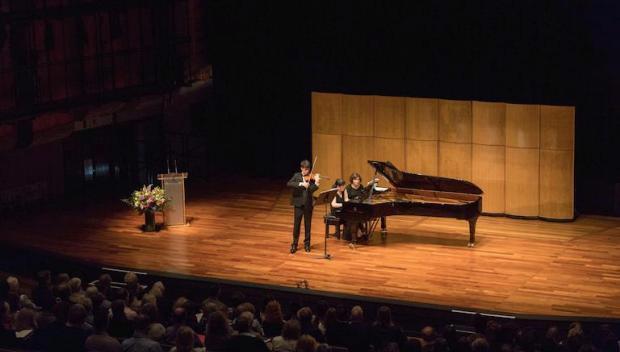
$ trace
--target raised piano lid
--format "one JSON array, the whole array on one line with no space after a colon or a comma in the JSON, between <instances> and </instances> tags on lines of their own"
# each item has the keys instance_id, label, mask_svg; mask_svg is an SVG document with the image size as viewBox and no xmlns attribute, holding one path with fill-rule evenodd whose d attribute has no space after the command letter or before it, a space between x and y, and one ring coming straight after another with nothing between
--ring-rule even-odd
<instances>
[{"instance_id":1,"label":"raised piano lid","mask_svg":"<svg viewBox=\"0 0 620 352\"><path fill-rule=\"evenodd\" d=\"M401 171L389 161L384 162L380 161L368 160L368 162L377 172L385 177L394 187L399 188L417 189L434 191L460 193L475 194L482 194L483 192L478 186L468 181L442 177L436 176L431 176L405 172Z\"/></svg>"}]
</instances>

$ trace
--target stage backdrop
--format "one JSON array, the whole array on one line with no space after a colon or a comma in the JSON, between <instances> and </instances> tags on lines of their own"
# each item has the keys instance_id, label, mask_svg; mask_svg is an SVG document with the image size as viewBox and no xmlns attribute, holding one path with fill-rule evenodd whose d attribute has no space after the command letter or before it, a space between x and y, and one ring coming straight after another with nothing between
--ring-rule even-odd
<instances>
[{"instance_id":1,"label":"stage backdrop","mask_svg":"<svg viewBox=\"0 0 620 352\"><path fill-rule=\"evenodd\" d=\"M336 177L343 177L348 182L349 175L355 171L361 173L364 183L374 174L366 160L388 160L402 170L429 175L436 175L472 181L484 190L483 212L488 213L555 219L572 219L574 215L574 106L560 106L532 105L403 97L395 97L312 92L312 154L318 156L317 171L332 178L321 183L321 189L329 188Z\"/></svg>"}]
</instances>

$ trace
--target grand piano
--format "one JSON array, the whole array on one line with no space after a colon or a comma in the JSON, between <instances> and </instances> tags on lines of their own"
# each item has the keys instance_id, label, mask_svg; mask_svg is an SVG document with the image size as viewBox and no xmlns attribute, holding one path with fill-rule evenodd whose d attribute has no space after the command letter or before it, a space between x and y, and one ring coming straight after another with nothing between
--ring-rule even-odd
<instances>
[{"instance_id":1,"label":"grand piano","mask_svg":"<svg viewBox=\"0 0 620 352\"><path fill-rule=\"evenodd\" d=\"M362 200L345 202L339 216L343 221L355 221L365 223L367 234L371 236L380 221L382 239L386 239L387 231L386 217L394 215L413 215L439 217L446 217L467 220L469 224L469 239L468 246L473 247L475 243L475 227L482 208L482 190L474 184L463 180L409 173L401 171L389 161L384 162L369 160L368 162L376 172L376 175L381 175L390 183L390 187L382 191L377 187L371 185L367 198Z\"/></svg>"}]
</instances>

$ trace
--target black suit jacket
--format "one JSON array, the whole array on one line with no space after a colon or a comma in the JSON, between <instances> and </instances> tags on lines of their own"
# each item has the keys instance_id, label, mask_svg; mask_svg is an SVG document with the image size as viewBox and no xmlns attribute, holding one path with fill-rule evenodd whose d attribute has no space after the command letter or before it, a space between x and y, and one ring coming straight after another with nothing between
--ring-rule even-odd
<instances>
[{"instance_id":1,"label":"black suit jacket","mask_svg":"<svg viewBox=\"0 0 620 352\"><path fill-rule=\"evenodd\" d=\"M313 199L312 195L319 187L314 183L310 183L308 189L298 184L303 181L301 173L297 171L287 183L288 187L292 188L291 205L298 206L313 206Z\"/></svg>"}]
</instances>

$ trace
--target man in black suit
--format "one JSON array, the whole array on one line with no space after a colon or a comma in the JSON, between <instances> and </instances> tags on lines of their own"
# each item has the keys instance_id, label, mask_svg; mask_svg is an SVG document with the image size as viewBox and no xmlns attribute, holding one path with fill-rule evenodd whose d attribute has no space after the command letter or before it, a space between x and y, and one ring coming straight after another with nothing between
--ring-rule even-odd
<instances>
[{"instance_id":1,"label":"man in black suit","mask_svg":"<svg viewBox=\"0 0 620 352\"><path fill-rule=\"evenodd\" d=\"M304 243L305 252L310 252L311 240L311 223L313 207L313 198L312 194L318 189L319 181L318 175L311 179L309 178L311 170L311 163L307 160L303 160L300 164L300 172L294 174L292 178L288 181L287 186L292 188L291 205L294 205L294 217L293 240L290 250L291 253L295 253L297 249L302 217L304 218L304 228L305 232Z\"/></svg>"}]
</instances>

